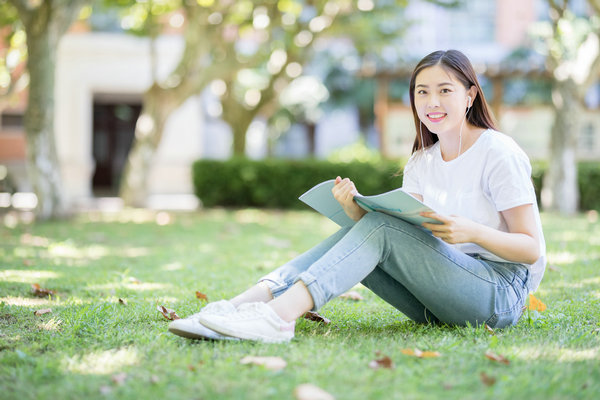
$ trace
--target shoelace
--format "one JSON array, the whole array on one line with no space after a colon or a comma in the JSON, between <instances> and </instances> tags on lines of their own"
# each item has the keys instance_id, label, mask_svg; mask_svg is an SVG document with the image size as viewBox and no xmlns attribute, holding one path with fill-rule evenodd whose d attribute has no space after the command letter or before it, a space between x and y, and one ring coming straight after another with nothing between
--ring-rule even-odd
<instances>
[{"instance_id":1,"label":"shoelace","mask_svg":"<svg viewBox=\"0 0 600 400\"><path fill-rule=\"evenodd\" d=\"M263 311L268 306L263 303L247 303L240 306L235 313L228 315L229 318L234 320L245 319L251 316L261 315L269 314Z\"/></svg>"},{"instance_id":2,"label":"shoelace","mask_svg":"<svg viewBox=\"0 0 600 400\"><path fill-rule=\"evenodd\" d=\"M233 308L227 307L226 303L216 302L214 303L210 303L199 311L199 312L192 315L187 318L193 319L197 319L200 314L208 312L212 314L216 314L219 315L229 313L229 311Z\"/></svg>"}]
</instances>

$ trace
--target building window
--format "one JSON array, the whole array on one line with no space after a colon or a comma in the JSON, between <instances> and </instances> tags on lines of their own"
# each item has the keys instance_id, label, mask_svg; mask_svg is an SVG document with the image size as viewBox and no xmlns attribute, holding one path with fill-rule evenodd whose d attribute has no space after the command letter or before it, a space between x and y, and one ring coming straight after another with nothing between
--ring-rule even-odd
<instances>
[{"instance_id":1,"label":"building window","mask_svg":"<svg viewBox=\"0 0 600 400\"><path fill-rule=\"evenodd\" d=\"M422 47L439 49L450 48L472 47L474 45L483 45L495 42L496 18L496 1L483 1L467 0L458 7L448 8L440 6L422 0L411 2L407 10L407 17L414 22L409 31L407 40L409 48L419 49L419 53L423 52Z\"/></svg>"},{"instance_id":2,"label":"building window","mask_svg":"<svg viewBox=\"0 0 600 400\"><path fill-rule=\"evenodd\" d=\"M23 114L12 114L9 113L0 115L1 126L2 130L12 130L23 129L24 125Z\"/></svg>"},{"instance_id":3,"label":"building window","mask_svg":"<svg viewBox=\"0 0 600 400\"><path fill-rule=\"evenodd\" d=\"M583 125L580 131L579 142L579 149L586 153L591 153L595 150L596 134L595 129L593 122L587 120Z\"/></svg>"}]
</instances>

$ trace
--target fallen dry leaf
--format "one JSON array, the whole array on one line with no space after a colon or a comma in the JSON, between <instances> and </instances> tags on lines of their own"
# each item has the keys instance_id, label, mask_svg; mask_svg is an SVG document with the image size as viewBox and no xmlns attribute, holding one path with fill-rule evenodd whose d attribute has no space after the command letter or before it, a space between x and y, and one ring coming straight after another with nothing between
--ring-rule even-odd
<instances>
[{"instance_id":1,"label":"fallen dry leaf","mask_svg":"<svg viewBox=\"0 0 600 400\"><path fill-rule=\"evenodd\" d=\"M401 351L403 354L419 358L432 358L439 357L442 355L438 352L432 351L422 351L417 348L413 349L402 349Z\"/></svg>"},{"instance_id":2,"label":"fallen dry leaf","mask_svg":"<svg viewBox=\"0 0 600 400\"><path fill-rule=\"evenodd\" d=\"M505 364L505 365L509 365L510 363L510 361L505 357L501 355L494 353L490 351L488 351L485 353L485 357L493 361Z\"/></svg>"},{"instance_id":3,"label":"fallen dry leaf","mask_svg":"<svg viewBox=\"0 0 600 400\"><path fill-rule=\"evenodd\" d=\"M47 313L52 313L52 310L49 308L44 309L36 310L34 313L35 316L40 316Z\"/></svg>"},{"instance_id":4,"label":"fallen dry leaf","mask_svg":"<svg viewBox=\"0 0 600 400\"><path fill-rule=\"evenodd\" d=\"M240 360L240 364L250 364L262 366L267 369L277 371L282 369L286 367L287 365L286 361L280 357L266 356L246 356Z\"/></svg>"},{"instance_id":5,"label":"fallen dry leaf","mask_svg":"<svg viewBox=\"0 0 600 400\"><path fill-rule=\"evenodd\" d=\"M316 322L322 323L326 325L330 324L331 322L330 320L313 311L308 311L302 316L306 319Z\"/></svg>"},{"instance_id":6,"label":"fallen dry leaf","mask_svg":"<svg viewBox=\"0 0 600 400\"><path fill-rule=\"evenodd\" d=\"M104 385L102 386L100 386L99 390L102 395L107 395L111 393L112 392L112 388L110 386Z\"/></svg>"},{"instance_id":7,"label":"fallen dry leaf","mask_svg":"<svg viewBox=\"0 0 600 400\"><path fill-rule=\"evenodd\" d=\"M127 301L124 299L120 298L119 297L118 302L121 304L126 306L127 305Z\"/></svg>"},{"instance_id":8,"label":"fallen dry leaf","mask_svg":"<svg viewBox=\"0 0 600 400\"><path fill-rule=\"evenodd\" d=\"M484 372L481 372L480 374L480 378L483 384L484 384L487 386L491 386L495 384L496 380L497 379L493 377L488 375Z\"/></svg>"},{"instance_id":9,"label":"fallen dry leaf","mask_svg":"<svg viewBox=\"0 0 600 400\"><path fill-rule=\"evenodd\" d=\"M207 295L198 291L196 291L196 298L202 300L208 301Z\"/></svg>"},{"instance_id":10,"label":"fallen dry leaf","mask_svg":"<svg viewBox=\"0 0 600 400\"><path fill-rule=\"evenodd\" d=\"M352 300L356 301L360 301L364 300L363 296L358 293L359 292L353 291L349 291L339 296L340 298Z\"/></svg>"},{"instance_id":11,"label":"fallen dry leaf","mask_svg":"<svg viewBox=\"0 0 600 400\"><path fill-rule=\"evenodd\" d=\"M26 260L23 260L23 264L24 266L28 266L28 267L33 265L34 264L32 260L28 259L24 259Z\"/></svg>"},{"instance_id":12,"label":"fallen dry leaf","mask_svg":"<svg viewBox=\"0 0 600 400\"><path fill-rule=\"evenodd\" d=\"M391 369L395 368L394 364L390 357L385 355L381 357L381 353L378 351L375 356L380 357L369 362L368 366L373 369L376 369L383 368Z\"/></svg>"},{"instance_id":13,"label":"fallen dry leaf","mask_svg":"<svg viewBox=\"0 0 600 400\"><path fill-rule=\"evenodd\" d=\"M44 297L53 296L55 293L55 291L44 288L41 288L39 284L35 283L31 285L33 291L33 295L39 297Z\"/></svg>"},{"instance_id":14,"label":"fallen dry leaf","mask_svg":"<svg viewBox=\"0 0 600 400\"><path fill-rule=\"evenodd\" d=\"M559 272L561 272L561 269L555 265L549 264L548 263L547 267L550 271Z\"/></svg>"},{"instance_id":15,"label":"fallen dry leaf","mask_svg":"<svg viewBox=\"0 0 600 400\"><path fill-rule=\"evenodd\" d=\"M166 307L159 305L157 305L157 309L166 319L171 321L176 320L181 318L176 314L174 310L166 308Z\"/></svg>"},{"instance_id":16,"label":"fallen dry leaf","mask_svg":"<svg viewBox=\"0 0 600 400\"><path fill-rule=\"evenodd\" d=\"M533 294L529 294L529 304L528 309L531 310L535 310L541 312L543 312L547 307L543 302L536 298Z\"/></svg>"},{"instance_id":17,"label":"fallen dry leaf","mask_svg":"<svg viewBox=\"0 0 600 400\"><path fill-rule=\"evenodd\" d=\"M196 366L190 364L190 365L187 366L188 370L192 371L192 372L196 370Z\"/></svg>"},{"instance_id":18,"label":"fallen dry leaf","mask_svg":"<svg viewBox=\"0 0 600 400\"><path fill-rule=\"evenodd\" d=\"M124 384L127 378L127 374L122 372L120 373L118 373L112 376L111 379L115 384L120 385Z\"/></svg>"},{"instance_id":19,"label":"fallen dry leaf","mask_svg":"<svg viewBox=\"0 0 600 400\"><path fill-rule=\"evenodd\" d=\"M298 400L335 400L334 396L315 385L308 383L302 384L296 387L294 391L294 397Z\"/></svg>"},{"instance_id":20,"label":"fallen dry leaf","mask_svg":"<svg viewBox=\"0 0 600 400\"><path fill-rule=\"evenodd\" d=\"M485 324L485 330L492 335L495 335L495 333L494 329L489 326L490 325Z\"/></svg>"},{"instance_id":21,"label":"fallen dry leaf","mask_svg":"<svg viewBox=\"0 0 600 400\"><path fill-rule=\"evenodd\" d=\"M599 217L598 211L594 210L591 210L586 213L587 219L590 224L593 224L597 222Z\"/></svg>"}]
</instances>

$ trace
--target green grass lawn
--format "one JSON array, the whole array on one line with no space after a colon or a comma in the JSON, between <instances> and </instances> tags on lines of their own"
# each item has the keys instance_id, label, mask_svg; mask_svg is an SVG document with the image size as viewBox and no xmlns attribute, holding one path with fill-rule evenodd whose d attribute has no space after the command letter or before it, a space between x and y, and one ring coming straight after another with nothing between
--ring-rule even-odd
<instances>
[{"instance_id":1,"label":"green grass lawn","mask_svg":"<svg viewBox=\"0 0 600 400\"><path fill-rule=\"evenodd\" d=\"M543 218L551 265L536 296L547 305L547 311L526 313L517 326L492 333L483 329L418 326L363 287L354 288L365 298L360 301L335 299L319 311L332 322L327 325L299 319L294 340L289 344L270 344L190 341L167 333L168 321L155 309L159 304L174 309L181 318L195 312L206 303L196 298L196 290L206 294L211 301L233 296L255 282L262 275L334 232L335 225L314 212L238 211L211 210L192 214L165 214L138 210L114 214L89 213L67 222L16 224L11 215L0 216L0 399L294 399L294 388L303 383L315 384L339 399L482 399L596 399L600 397L600 225L583 215L567 219L545 214ZM277 372L260 366L240 364L240 360L247 356L281 356L288 365ZM437 358L415 358L401 351L414 348L441 353ZM382 356L390 356L395 368L371 369L368 363ZM34 297L31 285L36 283L57 293L51 298ZM508 364L493 361L484 356L488 351L508 358ZM50 307L53 312L35 317L34 311Z\"/></svg>"}]
</instances>

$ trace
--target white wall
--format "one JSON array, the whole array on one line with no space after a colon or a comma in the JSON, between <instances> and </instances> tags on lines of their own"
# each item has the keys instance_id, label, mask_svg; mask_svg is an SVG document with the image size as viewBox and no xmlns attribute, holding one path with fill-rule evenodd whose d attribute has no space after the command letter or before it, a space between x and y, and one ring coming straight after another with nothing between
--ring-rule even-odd
<instances>
[{"instance_id":1,"label":"white wall","mask_svg":"<svg viewBox=\"0 0 600 400\"><path fill-rule=\"evenodd\" d=\"M56 118L55 123L57 145L66 198L73 203L92 196L92 179L94 171L94 161L92 155L92 111L94 95L100 95L116 100L137 98L141 100L141 95L151 84L150 44L148 39L119 34L101 33L76 33L67 35L62 39L58 50L55 95ZM151 172L150 193L192 193L190 173L191 163L202 155L202 134L203 118L199 96L188 100L169 120ZM160 79L166 77L177 62L183 43L178 36L163 36L157 42L158 65L157 72Z\"/></svg>"}]
</instances>

